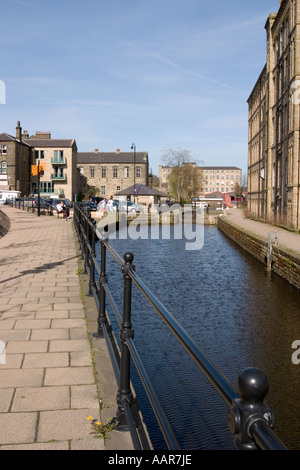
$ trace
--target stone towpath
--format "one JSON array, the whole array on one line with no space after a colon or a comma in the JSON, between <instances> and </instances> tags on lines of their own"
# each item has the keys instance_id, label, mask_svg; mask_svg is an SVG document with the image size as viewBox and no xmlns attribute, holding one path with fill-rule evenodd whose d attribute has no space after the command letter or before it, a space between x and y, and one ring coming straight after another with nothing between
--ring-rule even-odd
<instances>
[{"instance_id":1,"label":"stone towpath","mask_svg":"<svg viewBox=\"0 0 300 470\"><path fill-rule=\"evenodd\" d=\"M91 338L89 321L86 316L83 288L78 275L79 254L72 221L46 216L41 216L3 205L0 209L10 218L10 228L7 234L0 238L0 444L0 450L16 449L43 450L110 450L114 449L131 450L132 445L129 433L113 431L109 440L97 439L91 433L91 423L87 418L91 416L101 421L111 419L116 413L116 386L104 340ZM101 364L95 373L95 359ZM100 412L99 399L105 404Z\"/></svg>"}]
</instances>

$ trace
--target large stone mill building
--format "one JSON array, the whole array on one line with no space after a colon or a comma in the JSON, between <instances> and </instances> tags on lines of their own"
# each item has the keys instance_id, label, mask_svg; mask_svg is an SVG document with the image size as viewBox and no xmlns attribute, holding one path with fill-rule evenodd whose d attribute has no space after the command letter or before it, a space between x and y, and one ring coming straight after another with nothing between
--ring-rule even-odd
<instances>
[{"instance_id":1,"label":"large stone mill building","mask_svg":"<svg viewBox=\"0 0 300 470\"><path fill-rule=\"evenodd\" d=\"M249 113L248 178L248 207L250 212L257 217L283 224L295 229L300 230L300 155L299 151L300 121L300 0L281 0L278 13L271 13L265 24L266 34L266 63L248 100Z\"/></svg>"}]
</instances>

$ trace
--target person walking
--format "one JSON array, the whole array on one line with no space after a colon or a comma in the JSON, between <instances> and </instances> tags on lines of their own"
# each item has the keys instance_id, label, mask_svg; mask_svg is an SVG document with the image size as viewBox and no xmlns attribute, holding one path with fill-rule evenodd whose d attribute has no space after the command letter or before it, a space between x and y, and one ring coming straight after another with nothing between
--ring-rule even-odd
<instances>
[{"instance_id":1,"label":"person walking","mask_svg":"<svg viewBox=\"0 0 300 470\"><path fill-rule=\"evenodd\" d=\"M111 196L107 204L108 206L108 208L109 212L113 212L113 200Z\"/></svg>"}]
</instances>

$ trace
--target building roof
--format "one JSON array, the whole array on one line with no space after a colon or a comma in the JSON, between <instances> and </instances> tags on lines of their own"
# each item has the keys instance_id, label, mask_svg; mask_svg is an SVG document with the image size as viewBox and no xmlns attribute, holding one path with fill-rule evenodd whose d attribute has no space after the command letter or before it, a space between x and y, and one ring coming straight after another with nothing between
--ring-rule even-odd
<instances>
[{"instance_id":1,"label":"building roof","mask_svg":"<svg viewBox=\"0 0 300 470\"><path fill-rule=\"evenodd\" d=\"M213 170L217 169L226 170L239 170L241 169L235 166L201 166L201 169L205 170L209 170L209 169Z\"/></svg>"},{"instance_id":2,"label":"building roof","mask_svg":"<svg viewBox=\"0 0 300 470\"><path fill-rule=\"evenodd\" d=\"M76 140L72 139L42 139L32 138L30 139L23 139L23 141L32 147L40 147L44 148L48 147L52 148L71 147L72 147Z\"/></svg>"},{"instance_id":3,"label":"building roof","mask_svg":"<svg viewBox=\"0 0 300 470\"><path fill-rule=\"evenodd\" d=\"M22 140L23 141L21 141L15 137L10 135L10 134L5 133L1 133L0 136L0 141L5 142L9 141L12 142L17 142L25 145L28 146L28 144Z\"/></svg>"},{"instance_id":4,"label":"building roof","mask_svg":"<svg viewBox=\"0 0 300 470\"><path fill-rule=\"evenodd\" d=\"M155 195L163 197L169 196L165 193L155 188L151 188L140 183L136 183L136 184L116 193L116 195L127 195L146 196Z\"/></svg>"},{"instance_id":5,"label":"building roof","mask_svg":"<svg viewBox=\"0 0 300 470\"><path fill-rule=\"evenodd\" d=\"M1 133L0 136L0 141L15 141L16 139L16 138L6 133Z\"/></svg>"},{"instance_id":6,"label":"building roof","mask_svg":"<svg viewBox=\"0 0 300 470\"><path fill-rule=\"evenodd\" d=\"M88 164L111 163L134 163L134 152L99 152L93 151L95 152L77 152L77 164ZM135 162L139 164L143 163L147 163L148 157L148 152L136 152L135 157Z\"/></svg>"}]
</instances>

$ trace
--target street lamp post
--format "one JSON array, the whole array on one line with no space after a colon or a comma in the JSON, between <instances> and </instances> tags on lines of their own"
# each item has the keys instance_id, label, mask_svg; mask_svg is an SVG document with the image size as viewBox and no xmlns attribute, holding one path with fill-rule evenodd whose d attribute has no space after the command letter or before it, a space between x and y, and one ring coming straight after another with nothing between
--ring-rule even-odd
<instances>
[{"instance_id":1,"label":"street lamp post","mask_svg":"<svg viewBox=\"0 0 300 470\"><path fill-rule=\"evenodd\" d=\"M136 164L136 147L134 142L131 147L131 150L135 151L134 152L134 204L136 201L136 189L135 185L136 173L135 162Z\"/></svg>"}]
</instances>

